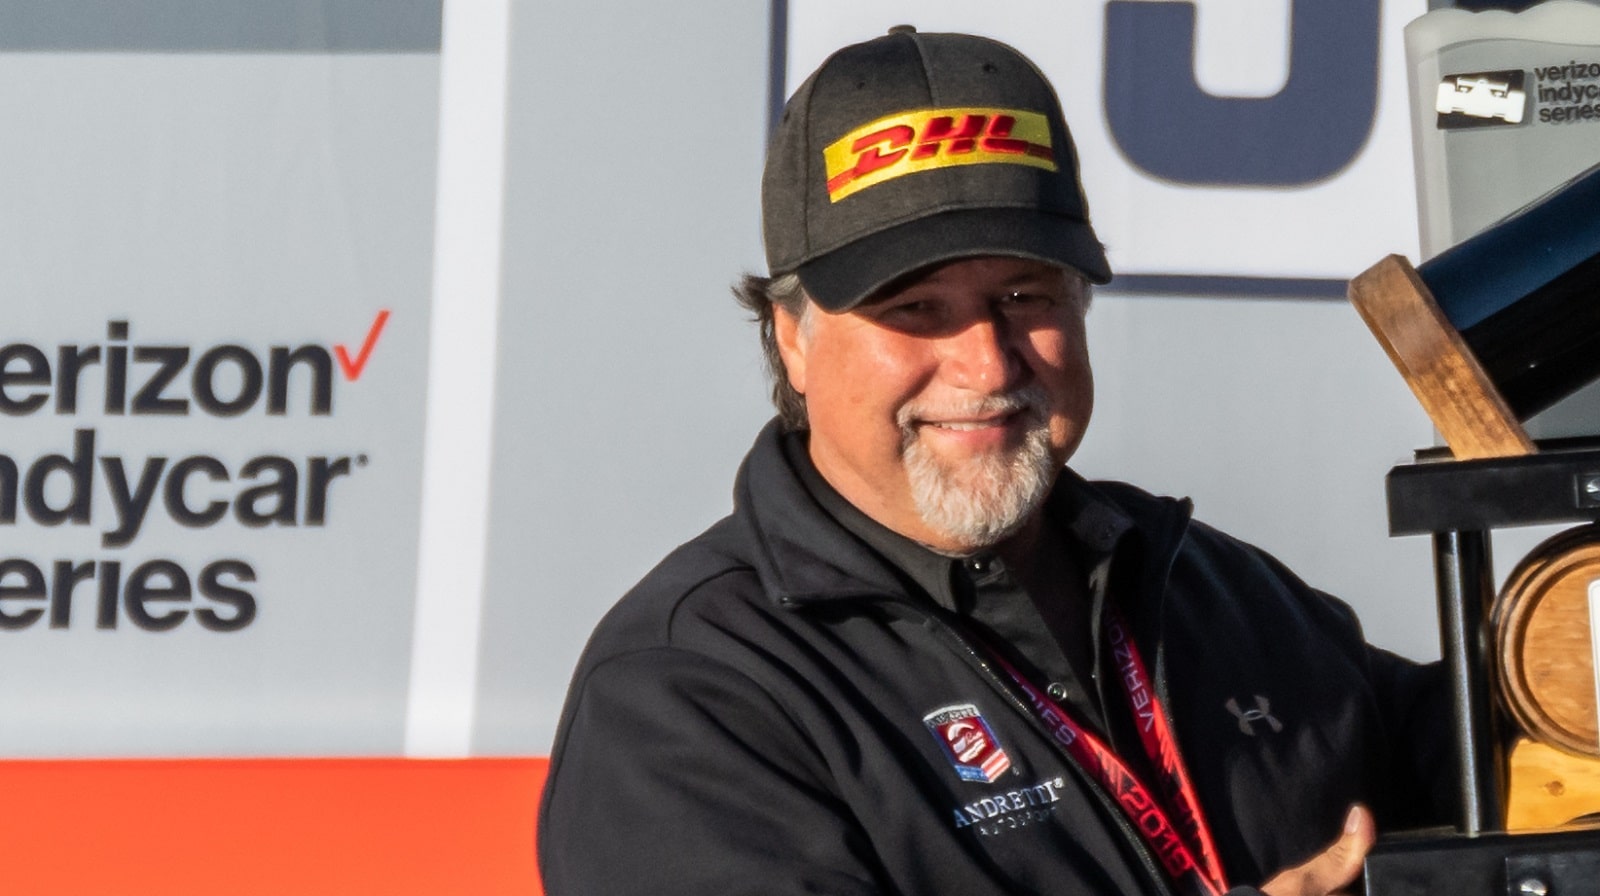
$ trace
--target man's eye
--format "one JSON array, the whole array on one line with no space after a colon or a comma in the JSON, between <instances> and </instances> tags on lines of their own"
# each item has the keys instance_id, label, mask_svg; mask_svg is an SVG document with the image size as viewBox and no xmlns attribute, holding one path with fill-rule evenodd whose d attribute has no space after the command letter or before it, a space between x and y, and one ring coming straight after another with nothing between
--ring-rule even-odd
<instances>
[{"instance_id":1,"label":"man's eye","mask_svg":"<svg viewBox=\"0 0 1600 896\"><path fill-rule=\"evenodd\" d=\"M944 305L936 301L918 300L911 300L878 309L872 316L882 325L902 332L924 334L936 332L946 324L947 310Z\"/></svg>"},{"instance_id":2,"label":"man's eye","mask_svg":"<svg viewBox=\"0 0 1600 896\"><path fill-rule=\"evenodd\" d=\"M1052 306L1055 301L1053 296L1045 293L1015 291L1006 295L1001 301L1003 305L1016 308L1040 308Z\"/></svg>"},{"instance_id":3,"label":"man's eye","mask_svg":"<svg viewBox=\"0 0 1600 896\"><path fill-rule=\"evenodd\" d=\"M934 303L926 301L910 301L891 306L883 310L883 316L890 318L916 319L930 317L937 313L937 309Z\"/></svg>"}]
</instances>

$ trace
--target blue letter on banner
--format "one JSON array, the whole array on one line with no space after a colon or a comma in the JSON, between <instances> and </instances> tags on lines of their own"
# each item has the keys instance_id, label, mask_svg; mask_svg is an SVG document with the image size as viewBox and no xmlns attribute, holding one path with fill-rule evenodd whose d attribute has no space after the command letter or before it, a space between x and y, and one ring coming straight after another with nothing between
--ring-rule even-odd
<instances>
[{"instance_id":1,"label":"blue letter on banner","mask_svg":"<svg viewBox=\"0 0 1600 896\"><path fill-rule=\"evenodd\" d=\"M1374 120L1378 79L1379 0L1292 0L1290 74L1281 92L1268 98L1223 98L1201 90L1194 76L1195 12L1193 2L1112 1L1106 11L1105 104L1112 137L1131 163L1156 177L1188 184L1286 186L1304 185L1331 176L1350 162L1367 139Z\"/></svg>"}]
</instances>

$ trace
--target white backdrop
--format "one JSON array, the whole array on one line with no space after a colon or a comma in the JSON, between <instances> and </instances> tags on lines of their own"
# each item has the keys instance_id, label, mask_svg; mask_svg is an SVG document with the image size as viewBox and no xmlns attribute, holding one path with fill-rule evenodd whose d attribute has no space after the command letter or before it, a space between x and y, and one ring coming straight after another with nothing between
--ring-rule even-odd
<instances>
[{"instance_id":1,"label":"white backdrop","mask_svg":"<svg viewBox=\"0 0 1600 896\"><path fill-rule=\"evenodd\" d=\"M1376 643L1422 659L1438 654L1428 540L1387 538L1382 476L1434 436L1417 404L1340 294L1342 281L1392 251L1415 256L1417 240L1399 34L1422 0L1252 0L850 4L839 0L554 3L549 0L240 0L65 0L47 5L0 1L0 95L14 138L0 147L0 285L9 311L0 346L35 346L55 369L64 347L189 347L196 361L219 345L267 359L275 346L349 354L331 367L332 412L131 414L105 409L105 365L85 373L83 406L71 413L6 405L0 452L20 466L62 454L46 503L67 507L75 429L96 430L93 520L56 524L25 506L0 526L9 565L0 571L2 755L515 755L547 752L571 668L596 619L663 555L726 512L735 466L770 412L754 331L727 293L741 271L761 269L758 187L772 84L793 84L830 49L900 24L973 30L1015 43L1053 76L1077 137L1094 216L1121 279L1098 294L1089 324L1098 386L1097 412L1075 467L1195 500L1198 517L1269 548L1309 581L1354 603ZM235 475L255 456L288 457L304 478L314 457L349 458L318 521L304 503L265 522L235 511L204 526L184 525L160 499L131 544L103 543L118 508L102 459L122 457L126 471L204 454ZM219 559L250 563L254 618L234 628L204 626L199 610L229 611L202 588L185 597L164 577L132 601L152 614L185 613L169 632L141 624L120 594L116 627L96 626L98 584L80 584L69 625L51 627L49 590L78 563L137 565L168 557L195 579ZM60 390L33 381L30 352L8 354L0 398L19 403ZM259 483L191 477L185 499L195 509ZM1185 37L1192 11L1194 66L1162 42ZM283 507L282 491L261 496L262 513ZM1211 154L1174 152L1173 133Z\"/></svg>"}]
</instances>

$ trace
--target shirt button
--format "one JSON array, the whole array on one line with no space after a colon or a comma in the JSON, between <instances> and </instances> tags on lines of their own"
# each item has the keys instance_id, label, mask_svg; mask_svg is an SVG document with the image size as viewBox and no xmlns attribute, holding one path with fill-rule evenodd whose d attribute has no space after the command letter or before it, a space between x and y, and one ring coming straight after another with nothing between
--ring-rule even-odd
<instances>
[{"instance_id":1,"label":"shirt button","mask_svg":"<svg viewBox=\"0 0 1600 896\"><path fill-rule=\"evenodd\" d=\"M1058 700L1064 700L1067 696L1067 689L1063 684L1056 682L1048 685L1047 690L1048 695L1053 699Z\"/></svg>"}]
</instances>

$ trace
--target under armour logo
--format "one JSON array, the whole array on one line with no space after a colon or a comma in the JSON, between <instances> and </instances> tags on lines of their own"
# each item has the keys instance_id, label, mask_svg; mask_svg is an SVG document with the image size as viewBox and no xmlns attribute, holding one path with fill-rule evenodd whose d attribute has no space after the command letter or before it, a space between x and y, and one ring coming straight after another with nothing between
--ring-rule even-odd
<instances>
[{"instance_id":1,"label":"under armour logo","mask_svg":"<svg viewBox=\"0 0 1600 896\"><path fill-rule=\"evenodd\" d=\"M1265 721L1273 733L1282 732L1283 725L1270 713L1270 703L1266 697L1259 695L1254 696L1256 708L1248 710L1242 710L1236 699L1230 698L1226 701L1225 708L1238 719L1240 729L1245 735L1256 736L1252 725L1259 721Z\"/></svg>"}]
</instances>

